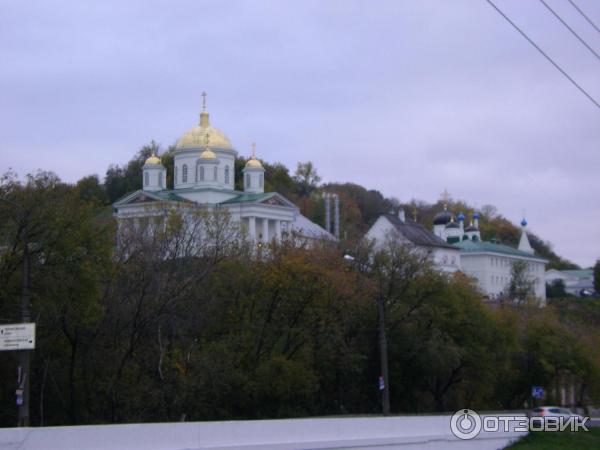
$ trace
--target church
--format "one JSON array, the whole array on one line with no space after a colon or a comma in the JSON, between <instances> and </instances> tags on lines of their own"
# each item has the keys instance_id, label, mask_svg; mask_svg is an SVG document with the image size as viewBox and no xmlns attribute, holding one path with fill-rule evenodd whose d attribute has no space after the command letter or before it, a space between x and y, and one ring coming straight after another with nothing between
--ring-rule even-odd
<instances>
[{"instance_id":1,"label":"church","mask_svg":"<svg viewBox=\"0 0 600 450\"><path fill-rule=\"evenodd\" d=\"M444 209L435 215L431 231L415 221L406 218L402 208L398 214L382 214L366 234L365 238L370 241L374 241L376 248L385 245L386 240L391 238L428 254L434 267L441 272L450 273L460 271L473 278L481 292L491 301L506 296L511 279L513 262L521 261L526 263L527 271L526 276L532 286L535 295L539 300L541 306L546 304L545 267L549 261L537 255L530 244L527 233L527 222L524 218L521 223L521 235L518 249L501 243L494 239L487 241L482 240L479 225L479 214L475 211L468 226L465 226L465 216L462 212L454 216L447 209L448 194L444 192Z\"/></svg>"},{"instance_id":2,"label":"church","mask_svg":"<svg viewBox=\"0 0 600 450\"><path fill-rule=\"evenodd\" d=\"M143 179L141 189L127 195L113 203L118 224L128 221L135 223L142 218L154 215L153 210L179 204L201 208L223 208L228 211L233 222L237 223L247 238L256 243L267 243L293 234L309 240L320 239L335 239L333 235L301 214L297 206L277 192L264 192L265 170L255 153L254 143L252 157L247 162L243 170L243 191L235 191L235 160L238 155L237 151L224 133L210 124L209 114L206 110L206 94L203 92L203 104L198 125L190 129L177 140L174 152L174 171L173 190L166 187L167 171L159 156L153 153L143 164Z\"/></svg>"},{"instance_id":3,"label":"church","mask_svg":"<svg viewBox=\"0 0 600 450\"><path fill-rule=\"evenodd\" d=\"M534 250L530 244L527 232L527 221L523 218L521 222L521 234L519 244L516 248L503 244L494 239L488 241L482 240L479 227L479 214L475 211L468 226L465 226L465 215L461 212L454 217L447 209L446 203L444 209L434 217L433 233L445 241L453 245L460 250L460 265L463 272L475 279L480 290L491 300L505 296L511 281L512 267L514 262L518 261L525 262L527 269L526 276L532 286L535 295L539 300L541 305L545 305L546 300L545 269L548 260L535 254Z\"/></svg>"}]
</instances>

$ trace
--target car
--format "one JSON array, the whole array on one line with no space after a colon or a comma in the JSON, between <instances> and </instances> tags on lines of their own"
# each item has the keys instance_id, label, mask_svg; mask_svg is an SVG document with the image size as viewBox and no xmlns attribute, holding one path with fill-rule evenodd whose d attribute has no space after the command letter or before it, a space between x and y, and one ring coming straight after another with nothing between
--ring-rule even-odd
<instances>
[{"instance_id":1,"label":"car","mask_svg":"<svg viewBox=\"0 0 600 450\"><path fill-rule=\"evenodd\" d=\"M529 417L574 417L583 420L583 416L578 414L574 413L568 409L563 407L553 406L545 406L541 407L538 407L532 410Z\"/></svg>"}]
</instances>

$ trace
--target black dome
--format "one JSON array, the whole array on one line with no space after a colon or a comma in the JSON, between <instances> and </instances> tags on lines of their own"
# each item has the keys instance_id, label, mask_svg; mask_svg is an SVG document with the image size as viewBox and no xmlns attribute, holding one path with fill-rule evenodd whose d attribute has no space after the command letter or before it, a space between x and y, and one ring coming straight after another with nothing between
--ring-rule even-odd
<instances>
[{"instance_id":1,"label":"black dome","mask_svg":"<svg viewBox=\"0 0 600 450\"><path fill-rule=\"evenodd\" d=\"M436 214L433 221L434 225L444 225L450 222L451 220L451 214L447 211L443 211L437 214Z\"/></svg>"}]
</instances>

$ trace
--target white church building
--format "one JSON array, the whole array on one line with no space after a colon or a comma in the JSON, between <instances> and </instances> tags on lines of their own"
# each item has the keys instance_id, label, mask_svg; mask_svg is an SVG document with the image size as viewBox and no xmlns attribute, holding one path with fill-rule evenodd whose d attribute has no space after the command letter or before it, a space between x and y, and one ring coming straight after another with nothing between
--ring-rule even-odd
<instances>
[{"instance_id":1,"label":"white church building","mask_svg":"<svg viewBox=\"0 0 600 450\"><path fill-rule=\"evenodd\" d=\"M479 226L479 214L475 212L469 225L465 227L465 216L461 212L455 218L447 209L447 204L444 204L444 210L435 215L433 222L433 231L414 221L406 218L403 209L397 214L385 214L379 217L365 235L365 239L375 241L375 248L380 248L390 238L428 253L435 268L444 273L460 271L473 278L481 292L491 300L499 298L506 294L510 283L513 263L517 261L524 261L527 265L527 277L532 284L536 296L544 306L546 299L545 270L548 260L536 255L530 244L526 230L527 222L524 218L521 223L522 230L518 248L514 248L494 240L482 241Z\"/></svg>"},{"instance_id":2,"label":"white church building","mask_svg":"<svg viewBox=\"0 0 600 450\"><path fill-rule=\"evenodd\" d=\"M478 286L483 293L491 299L499 298L506 294L511 280L511 274L513 263L520 260L527 264L527 278L532 284L535 295L543 306L546 300L545 269L548 260L536 255L530 244L526 228L528 223L524 218L521 222L521 235L518 247L514 248L494 240L482 241L479 226L479 214L475 212L469 225L465 227L465 216L461 212L454 218L444 205L444 210L434 217L433 231L436 236L453 245L460 250L460 262L462 271L476 280Z\"/></svg>"},{"instance_id":3,"label":"white church building","mask_svg":"<svg viewBox=\"0 0 600 450\"><path fill-rule=\"evenodd\" d=\"M254 147L252 159L248 160L243 171L244 191L235 191L235 161L238 153L224 133L210 124L204 101L198 125L190 129L177 141L174 153L174 189L168 189L166 183L167 171L160 158L154 154L146 160L143 169L143 187L114 202L118 224L128 220L135 221L154 214L153 210L183 203L201 208L224 208L230 213L232 221L237 222L248 238L256 243L267 243L273 240L279 240L287 234L294 233L306 239L335 239L330 233L301 214L297 206L276 192L264 192L265 170L261 162L256 158Z\"/></svg>"},{"instance_id":4,"label":"white church building","mask_svg":"<svg viewBox=\"0 0 600 450\"><path fill-rule=\"evenodd\" d=\"M388 240L401 244L407 245L418 251L426 253L434 266L439 270L450 273L461 269L460 259L460 250L439 237L417 222L406 217L402 208L397 215L392 213L381 215L368 231L364 237L369 241L374 241L375 250L385 249L384 247Z\"/></svg>"}]
</instances>

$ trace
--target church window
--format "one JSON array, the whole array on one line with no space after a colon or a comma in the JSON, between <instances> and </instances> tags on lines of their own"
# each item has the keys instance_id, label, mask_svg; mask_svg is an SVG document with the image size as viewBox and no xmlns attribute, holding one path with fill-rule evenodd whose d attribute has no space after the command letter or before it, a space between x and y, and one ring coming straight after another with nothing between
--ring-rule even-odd
<instances>
[{"instance_id":1,"label":"church window","mask_svg":"<svg viewBox=\"0 0 600 450\"><path fill-rule=\"evenodd\" d=\"M204 172L204 167L201 166L200 169L200 181L204 181L205 177Z\"/></svg>"},{"instance_id":2,"label":"church window","mask_svg":"<svg viewBox=\"0 0 600 450\"><path fill-rule=\"evenodd\" d=\"M216 166L215 165L213 172L214 172L213 177L214 181L217 181L218 177L218 171Z\"/></svg>"},{"instance_id":3,"label":"church window","mask_svg":"<svg viewBox=\"0 0 600 450\"><path fill-rule=\"evenodd\" d=\"M149 184L149 175L147 171L145 174L144 172L144 182L145 186L148 186Z\"/></svg>"},{"instance_id":4,"label":"church window","mask_svg":"<svg viewBox=\"0 0 600 450\"><path fill-rule=\"evenodd\" d=\"M163 172L159 173L159 187L163 188L163 173L161 173Z\"/></svg>"},{"instance_id":5,"label":"church window","mask_svg":"<svg viewBox=\"0 0 600 450\"><path fill-rule=\"evenodd\" d=\"M196 163L195 178L195 182L198 182L199 180L199 174L200 160L197 160Z\"/></svg>"},{"instance_id":6,"label":"church window","mask_svg":"<svg viewBox=\"0 0 600 450\"><path fill-rule=\"evenodd\" d=\"M187 183L188 177L188 169L187 164L184 164L182 167L182 181L183 183Z\"/></svg>"},{"instance_id":7,"label":"church window","mask_svg":"<svg viewBox=\"0 0 600 450\"><path fill-rule=\"evenodd\" d=\"M178 182L178 168L179 167L175 166L174 171L174 184L177 184Z\"/></svg>"},{"instance_id":8,"label":"church window","mask_svg":"<svg viewBox=\"0 0 600 450\"><path fill-rule=\"evenodd\" d=\"M227 166L225 167L224 176L224 180L225 184L229 184L229 166Z\"/></svg>"},{"instance_id":9,"label":"church window","mask_svg":"<svg viewBox=\"0 0 600 450\"><path fill-rule=\"evenodd\" d=\"M246 183L245 181L246 188L249 188L251 186L250 179L250 175L248 174L247 173L245 179Z\"/></svg>"},{"instance_id":10,"label":"church window","mask_svg":"<svg viewBox=\"0 0 600 450\"><path fill-rule=\"evenodd\" d=\"M260 174L259 177L259 187L261 187L262 189L264 181L263 180L263 174Z\"/></svg>"}]
</instances>

